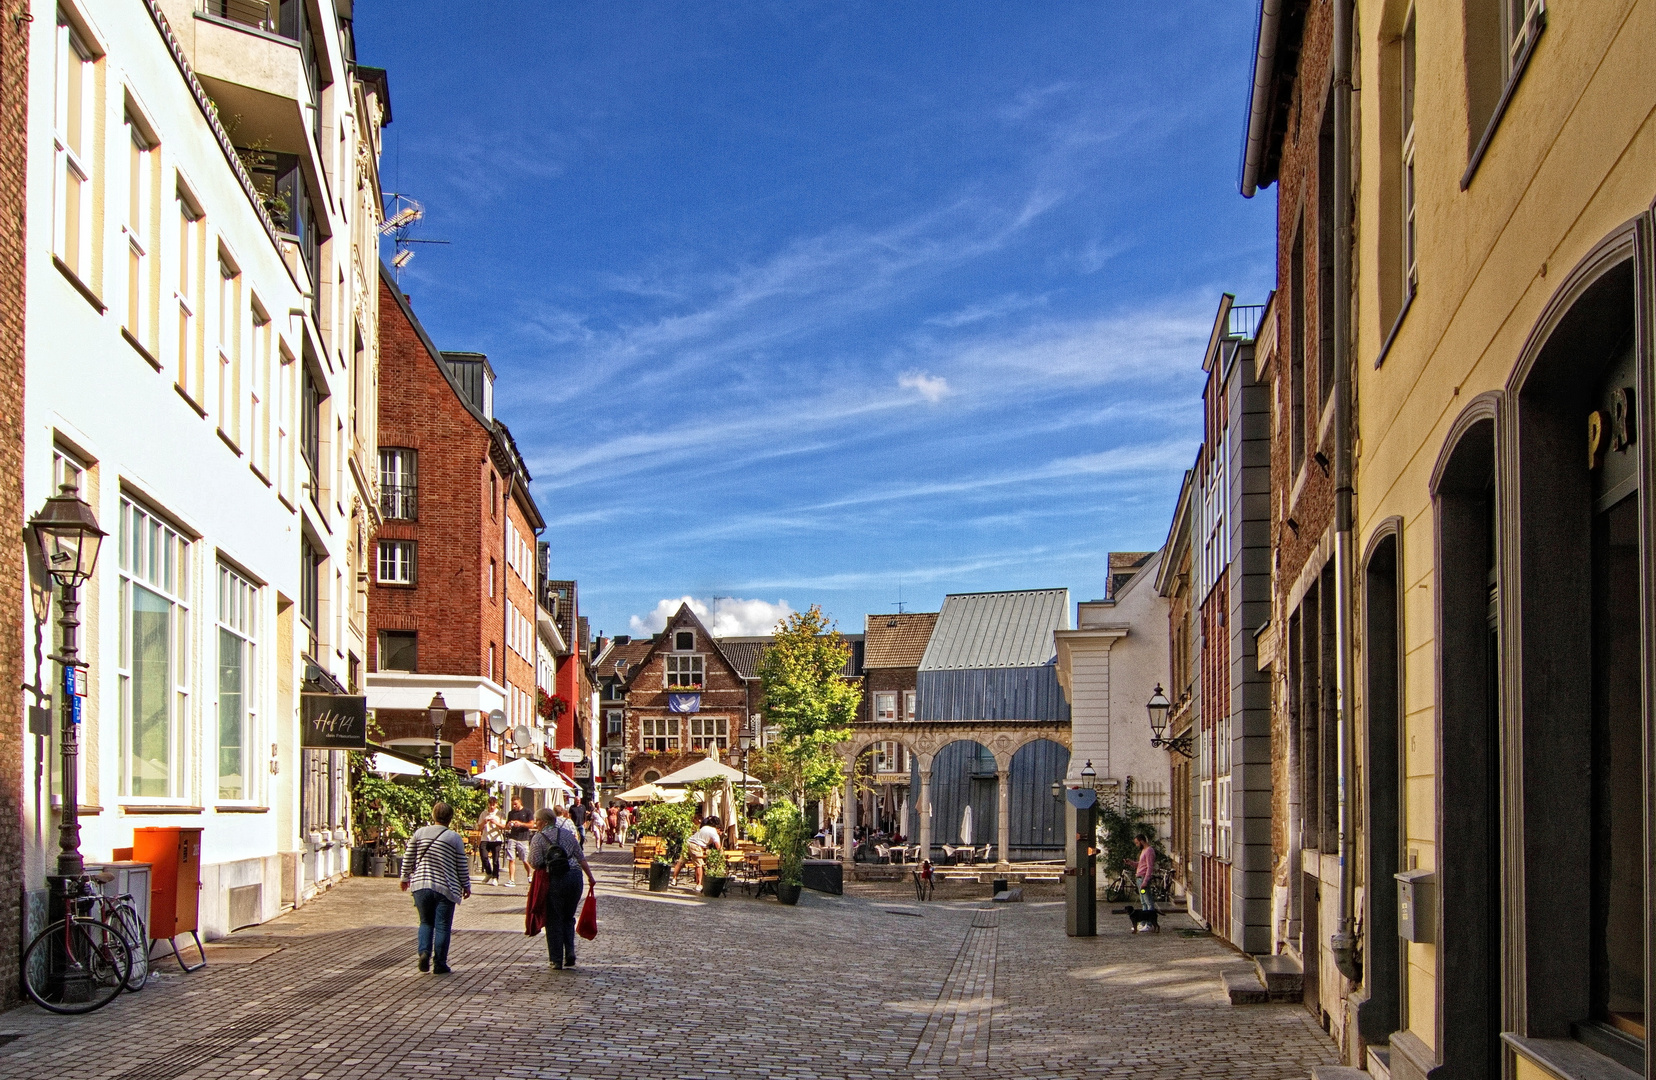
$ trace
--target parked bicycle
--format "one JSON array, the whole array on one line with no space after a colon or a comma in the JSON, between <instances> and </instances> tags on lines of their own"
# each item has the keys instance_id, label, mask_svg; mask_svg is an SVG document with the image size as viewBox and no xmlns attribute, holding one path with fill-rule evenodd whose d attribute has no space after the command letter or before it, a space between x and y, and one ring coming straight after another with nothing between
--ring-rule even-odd
<instances>
[{"instance_id":1,"label":"parked bicycle","mask_svg":"<svg viewBox=\"0 0 1656 1080\"><path fill-rule=\"evenodd\" d=\"M122 934L128 945L131 957L131 970L125 985L130 992L139 992L146 985L151 967L149 943L133 894L107 895L96 889L88 881L83 883L82 902L91 901L91 907L96 908L96 919L113 927ZM102 872L91 879L101 884L108 884L114 881L114 874Z\"/></svg>"},{"instance_id":2,"label":"parked bicycle","mask_svg":"<svg viewBox=\"0 0 1656 1080\"><path fill-rule=\"evenodd\" d=\"M132 984L135 952L128 935L144 936L131 896L105 897L94 888L90 879L82 879L73 889L65 919L50 924L32 940L21 958L25 989L31 999L48 1011L63 1014L79 1014L93 1011L109 1003L125 989L138 989L143 983ZM135 951L144 958L144 974L147 979L147 941ZM114 878L105 873L96 879L106 884ZM93 915L114 917L114 922Z\"/></svg>"}]
</instances>

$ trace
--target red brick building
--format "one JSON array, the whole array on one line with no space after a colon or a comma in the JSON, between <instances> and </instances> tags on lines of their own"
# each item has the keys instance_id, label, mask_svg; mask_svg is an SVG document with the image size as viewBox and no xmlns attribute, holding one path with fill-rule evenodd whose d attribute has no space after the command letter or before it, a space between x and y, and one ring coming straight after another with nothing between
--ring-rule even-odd
<instances>
[{"instance_id":1,"label":"red brick building","mask_svg":"<svg viewBox=\"0 0 1656 1080\"><path fill-rule=\"evenodd\" d=\"M7 18L0 26L0 205L5 211L0 216L0 493L11 508L6 515L11 521L24 521L30 511L23 504L22 436L24 365L24 237L28 23ZM11 704L0 707L0 882L8 883L0 900L0 940L13 946L0 950L0 1009L18 1000L23 870L24 699L7 695ZM16 642L23 641L23 533L14 527L0 534L0 561L13 569L0 575L0 627ZM13 688L23 685L19 649L0 650L0 681Z\"/></svg>"},{"instance_id":2,"label":"red brick building","mask_svg":"<svg viewBox=\"0 0 1656 1080\"><path fill-rule=\"evenodd\" d=\"M866 616L861 670L863 694L857 721L886 725L916 721L918 668L939 616L937 612L919 613L871 614ZM909 794L911 767L909 750L905 744L896 740L877 742L858 759L858 774L867 778L857 820L891 831L903 831L898 809Z\"/></svg>"},{"instance_id":3,"label":"red brick building","mask_svg":"<svg viewBox=\"0 0 1656 1080\"><path fill-rule=\"evenodd\" d=\"M441 694L449 713L440 735L444 759L464 770L483 770L516 754L508 737L494 736L486 720L491 709L502 709L513 727L541 728L536 706L536 673L539 654L536 535L545 524L528 489L530 478L507 427L493 416L494 373L482 354L438 351L413 313L409 302L382 265L379 404L381 528L375 538L369 617L373 654L366 685L383 744L428 757L434 734L427 712L434 695Z\"/></svg>"},{"instance_id":4,"label":"red brick building","mask_svg":"<svg viewBox=\"0 0 1656 1080\"><path fill-rule=\"evenodd\" d=\"M633 786L656 779L695 762L714 748L725 763L739 758L738 737L742 726L757 707L759 692L758 678L744 674L688 606L684 604L643 650L627 650L638 657L627 665L619 689L624 705L624 742L627 782Z\"/></svg>"}]
</instances>

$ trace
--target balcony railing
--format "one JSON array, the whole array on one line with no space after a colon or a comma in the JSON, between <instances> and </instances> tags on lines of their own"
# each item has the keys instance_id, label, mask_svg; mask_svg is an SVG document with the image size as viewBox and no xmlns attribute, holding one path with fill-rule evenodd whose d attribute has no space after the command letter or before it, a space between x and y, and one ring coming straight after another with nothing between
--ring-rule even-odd
<instances>
[{"instance_id":1,"label":"balcony railing","mask_svg":"<svg viewBox=\"0 0 1656 1080\"><path fill-rule=\"evenodd\" d=\"M417 518L416 485L411 483L401 485L381 484L381 514L385 519L413 520Z\"/></svg>"},{"instance_id":2,"label":"balcony railing","mask_svg":"<svg viewBox=\"0 0 1656 1080\"><path fill-rule=\"evenodd\" d=\"M202 0L201 8L205 13L268 32L276 32L272 3L267 0Z\"/></svg>"},{"instance_id":3,"label":"balcony railing","mask_svg":"<svg viewBox=\"0 0 1656 1080\"><path fill-rule=\"evenodd\" d=\"M1232 306L1229 311L1227 331L1227 337L1251 341L1256 339L1264 310L1264 305L1245 305L1243 306Z\"/></svg>"}]
</instances>

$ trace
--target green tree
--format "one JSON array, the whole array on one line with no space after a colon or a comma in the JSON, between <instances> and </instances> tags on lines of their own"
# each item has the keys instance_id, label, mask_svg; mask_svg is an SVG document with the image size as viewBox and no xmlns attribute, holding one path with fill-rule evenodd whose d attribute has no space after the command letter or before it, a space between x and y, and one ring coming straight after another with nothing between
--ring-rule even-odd
<instances>
[{"instance_id":1,"label":"green tree","mask_svg":"<svg viewBox=\"0 0 1656 1080\"><path fill-rule=\"evenodd\" d=\"M779 880L782 884L797 885L802 884L802 867L809 835L800 809L790 801L783 799L772 804L764 816L764 846L778 857Z\"/></svg>"},{"instance_id":2,"label":"green tree","mask_svg":"<svg viewBox=\"0 0 1656 1080\"><path fill-rule=\"evenodd\" d=\"M777 626L774 643L764 651L759 666L764 722L778 733L763 762L778 788L788 791L799 805L810 799L825 799L844 783L843 765L834 746L848 740L861 696L860 688L843 674L852 651L817 604L804 612L794 613Z\"/></svg>"}]
</instances>

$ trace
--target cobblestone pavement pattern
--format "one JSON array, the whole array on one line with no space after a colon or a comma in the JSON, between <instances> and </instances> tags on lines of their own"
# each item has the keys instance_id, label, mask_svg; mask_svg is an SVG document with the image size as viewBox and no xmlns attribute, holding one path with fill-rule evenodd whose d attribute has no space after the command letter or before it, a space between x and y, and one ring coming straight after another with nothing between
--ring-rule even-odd
<instances>
[{"instance_id":1,"label":"cobblestone pavement pattern","mask_svg":"<svg viewBox=\"0 0 1656 1080\"><path fill-rule=\"evenodd\" d=\"M772 1080L911 1077L1305 1078L1315 1064L1335 1062L1334 1046L1305 1010L1295 1005L1230 1006L1218 978L1238 958L1209 937L1184 937L1185 916L1164 918L1168 933L1133 936L1121 916L1101 912L1097 939L1067 939L1061 901L993 906L985 900L918 903L869 890L838 898L807 891L796 909L737 895L719 900L628 889L625 866L598 855L600 936L581 946L577 970L549 972L543 938L522 934L523 889L482 889L459 908L449 976L421 975L414 966L413 906L391 880L351 880L298 911L210 946L208 968L183 976L169 960L145 990L86 1017L55 1017L28 1006L0 1014L0 1075L11 1080L198 1080L251 1077L285 1080L566 1077L577 1080L759 1076Z\"/></svg>"}]
</instances>

